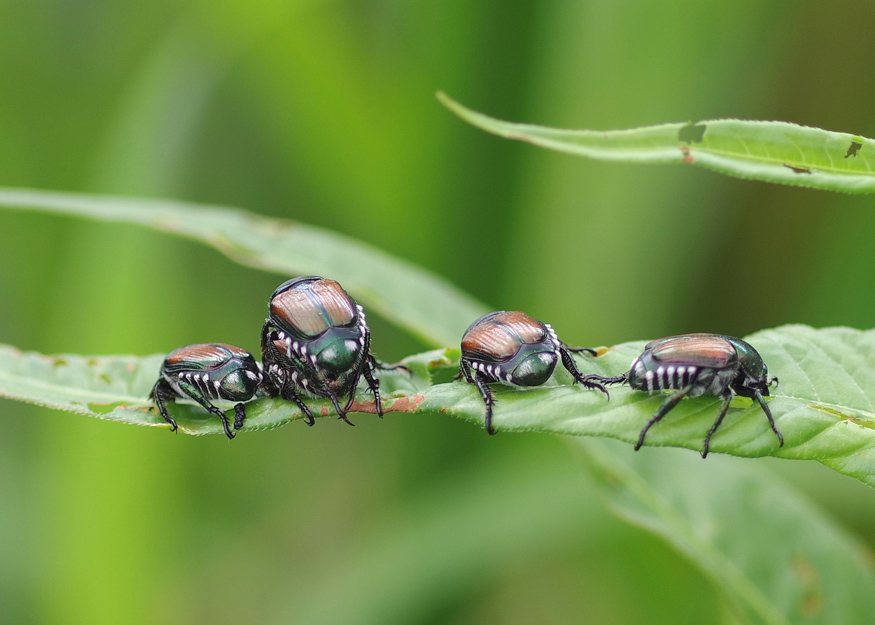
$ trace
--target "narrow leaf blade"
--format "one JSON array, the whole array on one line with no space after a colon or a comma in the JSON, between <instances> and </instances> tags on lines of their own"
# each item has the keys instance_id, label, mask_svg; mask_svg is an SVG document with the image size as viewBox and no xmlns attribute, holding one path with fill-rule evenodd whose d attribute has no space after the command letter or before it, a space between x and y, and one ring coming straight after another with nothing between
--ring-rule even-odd
<instances>
[{"instance_id":1,"label":"narrow leaf blade","mask_svg":"<svg viewBox=\"0 0 875 625\"><path fill-rule=\"evenodd\" d=\"M600 160L652 163L683 163L697 165L732 176L790 185L853 193L875 193L875 141L864 137L777 121L751 121L728 119L666 124L622 130L603 131L558 129L528 124L512 123L492 118L467 108L442 93L437 93L438 99L460 118L485 131L507 138L528 142L545 148Z\"/></svg>"},{"instance_id":2,"label":"narrow leaf blade","mask_svg":"<svg viewBox=\"0 0 875 625\"><path fill-rule=\"evenodd\" d=\"M289 221L262 217L233 208L199 205L172 200L140 199L19 189L0 189L0 206L24 210L35 210L108 221L132 223L204 242L242 264L279 273L286 277L317 274L337 280L367 308L375 311L434 346L455 344L472 321L487 311L486 307L441 277L362 242L327 230Z\"/></svg>"}]
</instances>

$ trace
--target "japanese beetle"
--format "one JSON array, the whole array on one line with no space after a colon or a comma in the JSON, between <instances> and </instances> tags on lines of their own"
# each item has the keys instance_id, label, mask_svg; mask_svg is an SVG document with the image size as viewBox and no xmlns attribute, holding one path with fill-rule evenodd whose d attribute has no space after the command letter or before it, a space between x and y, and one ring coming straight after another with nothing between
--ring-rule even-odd
<instances>
[{"instance_id":1,"label":"japanese beetle","mask_svg":"<svg viewBox=\"0 0 875 625\"><path fill-rule=\"evenodd\" d=\"M716 420L705 437L702 458L707 457L711 438L723 420L734 394L756 399L766 416L781 446L783 446L783 436L777 428L764 397L769 395L769 385L778 379L774 377L769 378L767 368L760 355L750 344L738 338L717 334L690 334L654 340L646 345L643 354L634 361L627 376L631 388L652 393L668 390L676 390L663 403L641 432L635 450L642 446L647 431L670 411L686 396L715 395L724 399Z\"/></svg>"},{"instance_id":2,"label":"japanese beetle","mask_svg":"<svg viewBox=\"0 0 875 625\"><path fill-rule=\"evenodd\" d=\"M548 380L560 359L567 370L573 375L575 382L579 382L588 388L597 389L609 396L603 384L624 381L625 377L607 378L596 375L581 375L570 353L575 352L586 352L595 356L595 350L588 348L572 348L560 341L551 326L518 311L496 311L482 316L467 329L462 339L459 377L463 376L467 382L475 385L480 393L486 406L485 427L490 435L495 434L492 424L492 411L495 401L492 389L486 384L493 382L514 386L540 386Z\"/></svg>"},{"instance_id":3,"label":"japanese beetle","mask_svg":"<svg viewBox=\"0 0 875 625\"><path fill-rule=\"evenodd\" d=\"M274 292L269 302L269 314L262 329L262 347L264 367L269 379L283 398L295 402L302 411L309 426L315 423L313 415L300 394L330 399L340 419L353 426L346 415L354 399L355 391L360 378L364 377L373 395L377 414L382 417L379 383L374 374L375 369L405 368L401 366L390 367L377 362L370 352L370 334L363 309L337 282L316 276L293 278L281 284ZM348 396L345 406L341 406L340 399Z\"/></svg>"},{"instance_id":4,"label":"japanese beetle","mask_svg":"<svg viewBox=\"0 0 875 625\"><path fill-rule=\"evenodd\" d=\"M234 430L240 430L245 418L244 402L250 400L260 388L264 380L260 366L250 353L238 347L221 343L192 344L176 349L167 355L161 367L158 380L150 394L150 398L154 399L164 420L172 425L171 431L176 431L177 424L167 411L166 402L182 398L190 398L221 419L226 436L232 440L234 436L224 412L212 404L211 400L221 399L236 402Z\"/></svg>"}]
</instances>

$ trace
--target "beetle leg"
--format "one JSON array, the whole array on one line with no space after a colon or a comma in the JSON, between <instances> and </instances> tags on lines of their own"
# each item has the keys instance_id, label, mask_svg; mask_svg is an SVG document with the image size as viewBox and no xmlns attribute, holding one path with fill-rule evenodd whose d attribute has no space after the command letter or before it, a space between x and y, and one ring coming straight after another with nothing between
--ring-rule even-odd
<instances>
[{"instance_id":1,"label":"beetle leg","mask_svg":"<svg viewBox=\"0 0 875 625\"><path fill-rule=\"evenodd\" d=\"M471 369L469 363L464 358L460 360L460 369L454 379L459 380L463 378L470 384L474 384Z\"/></svg>"},{"instance_id":2,"label":"beetle leg","mask_svg":"<svg viewBox=\"0 0 875 625\"><path fill-rule=\"evenodd\" d=\"M782 435L777 428L769 408L761 393L755 392L755 397L759 403L767 417L769 421L771 428L776 435L779 441L781 448L784 444L784 440Z\"/></svg>"},{"instance_id":3,"label":"beetle leg","mask_svg":"<svg viewBox=\"0 0 875 625\"><path fill-rule=\"evenodd\" d=\"M404 370L408 375L412 375L412 371L406 365L402 363L388 364L381 361L377 359L370 355L374 368L383 371Z\"/></svg>"},{"instance_id":4,"label":"beetle leg","mask_svg":"<svg viewBox=\"0 0 875 625\"><path fill-rule=\"evenodd\" d=\"M681 390L673 394L666 399L654 415L640 432L639 439L634 449L637 451L642 447L646 434L651 427L660 420L681 401L681 399L691 392L695 385L689 384Z\"/></svg>"},{"instance_id":5,"label":"beetle leg","mask_svg":"<svg viewBox=\"0 0 875 625\"><path fill-rule=\"evenodd\" d=\"M171 431L176 433L178 426L176 422L169 414L166 405L166 401L175 397L166 381L162 378L156 383L151 392L150 395L155 401L161 415L165 421L172 425Z\"/></svg>"},{"instance_id":6,"label":"beetle leg","mask_svg":"<svg viewBox=\"0 0 875 625\"><path fill-rule=\"evenodd\" d=\"M229 422L224 412L211 403L207 397L198 389L192 384L184 380L180 380L178 384L180 388L193 400L199 404L204 408L221 419L224 432L229 439L234 439L234 433L231 431Z\"/></svg>"},{"instance_id":7,"label":"beetle leg","mask_svg":"<svg viewBox=\"0 0 875 625\"><path fill-rule=\"evenodd\" d=\"M293 385L290 381L286 381L283 385L281 394L283 398L289 401L293 401L299 407L302 412L303 418L305 422L308 426L313 426L315 422L314 416L309 408L306 404L294 390Z\"/></svg>"},{"instance_id":8,"label":"beetle leg","mask_svg":"<svg viewBox=\"0 0 875 625\"><path fill-rule=\"evenodd\" d=\"M337 396L329 390L327 394L340 418L353 427L355 424L350 421L349 420L346 415L346 411L341 408L339 404Z\"/></svg>"},{"instance_id":9,"label":"beetle leg","mask_svg":"<svg viewBox=\"0 0 875 625\"><path fill-rule=\"evenodd\" d=\"M704 447L701 454L703 459L706 458L709 452L710 442L711 437L716 431L722 422L727 412L732 399L732 392L728 389L724 392L723 397L724 401L722 405L717 418L707 434L704 443Z\"/></svg>"},{"instance_id":10,"label":"beetle leg","mask_svg":"<svg viewBox=\"0 0 875 625\"><path fill-rule=\"evenodd\" d=\"M274 371L274 367L279 365L279 357L275 350L271 336L272 331L269 318L262 327L261 342L262 340L262 356L264 375L264 388L271 397L275 397L279 394L286 398L283 392L286 382L285 375L280 375Z\"/></svg>"},{"instance_id":11,"label":"beetle leg","mask_svg":"<svg viewBox=\"0 0 875 625\"><path fill-rule=\"evenodd\" d=\"M269 369L269 363L273 364L275 360L275 355L273 347L273 342L270 338L271 330L272 326L268 318L263 325L261 334L262 354L262 359L265 369Z\"/></svg>"},{"instance_id":12,"label":"beetle leg","mask_svg":"<svg viewBox=\"0 0 875 625\"><path fill-rule=\"evenodd\" d=\"M234 429L235 431L241 429L244 421L246 417L245 411L245 407L243 403L237 403L235 406L235 414Z\"/></svg>"},{"instance_id":13,"label":"beetle leg","mask_svg":"<svg viewBox=\"0 0 875 625\"><path fill-rule=\"evenodd\" d=\"M577 350L579 351L589 348L569 348L562 343L559 349L563 364L568 371L573 375L575 382L579 382L588 388L593 389L597 389L604 393L609 400L610 398L609 392L602 384L622 382L626 380L625 376L615 377L606 377L593 374L582 375L578 369L570 352Z\"/></svg>"},{"instance_id":14,"label":"beetle leg","mask_svg":"<svg viewBox=\"0 0 875 625\"><path fill-rule=\"evenodd\" d=\"M379 391L379 380L373 374L373 370L378 367L376 359L373 356L369 355L364 367L362 373L368 383L370 390L373 391L376 410L378 417L383 418L381 399ZM396 366L392 368L398 368Z\"/></svg>"},{"instance_id":15,"label":"beetle leg","mask_svg":"<svg viewBox=\"0 0 875 625\"><path fill-rule=\"evenodd\" d=\"M474 372L469 379L477 388L481 395L486 406L485 425L486 430L489 435L493 435L496 433L492 426L492 414L495 401L493 392L479 372ZM471 375L466 370L466 376Z\"/></svg>"},{"instance_id":16,"label":"beetle leg","mask_svg":"<svg viewBox=\"0 0 875 625\"><path fill-rule=\"evenodd\" d=\"M588 353L592 356L597 356L597 352L594 348L580 347L572 347L562 343L562 347L570 352L576 353L580 353L584 352Z\"/></svg>"}]
</instances>

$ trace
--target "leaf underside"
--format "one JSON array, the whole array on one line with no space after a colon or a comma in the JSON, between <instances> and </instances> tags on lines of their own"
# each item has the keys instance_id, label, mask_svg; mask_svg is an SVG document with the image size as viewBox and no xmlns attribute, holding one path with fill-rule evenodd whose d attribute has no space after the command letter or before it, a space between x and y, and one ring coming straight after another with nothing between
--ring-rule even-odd
<instances>
[{"instance_id":1,"label":"leaf underside","mask_svg":"<svg viewBox=\"0 0 875 625\"><path fill-rule=\"evenodd\" d=\"M603 131L559 129L527 124L512 123L492 118L467 108L440 92L437 98L460 118L483 130L505 138L523 141L554 150L601 160L649 163L683 163L697 165L732 176L783 184L852 193L875 193L875 140L845 133L828 131L786 122L725 119L666 124L622 130Z\"/></svg>"},{"instance_id":2,"label":"leaf underside","mask_svg":"<svg viewBox=\"0 0 875 625\"><path fill-rule=\"evenodd\" d=\"M726 419L711 441L711 452L746 457L772 456L790 459L812 459L875 487L875 332L843 328L816 329L796 324L755 333L749 339L781 382L767 401L786 442L781 448L760 407L747 398L735 397ZM123 423L168 427L147 398L164 356L47 356L4 346L0 348L0 396ZM497 402L493 422L497 430L547 432L580 436L602 436L635 443L642 427L655 412L665 397L631 390L626 385L612 387L610 402L600 393L573 384L570 375L561 367L545 386L523 390L494 384ZM403 360L412 372L380 372L384 411L420 414L446 413L481 425L484 418L484 405L475 387L460 381L451 381L458 368L459 350L449 349L422 353ZM720 401L714 397L687 398L649 431L644 445L681 447L701 451L704 436L715 419ZM646 341L635 341L599 350L599 357L575 356L582 372L612 376L622 374L643 349ZM279 399L259 398L247 405L247 420L242 431L267 429L283 425L302 416L294 404ZM170 406L181 431L196 435L222 432L219 421L191 402L181 401ZM372 398L361 383L353 412L375 413ZM316 416L334 415L328 401L309 400Z\"/></svg>"}]
</instances>

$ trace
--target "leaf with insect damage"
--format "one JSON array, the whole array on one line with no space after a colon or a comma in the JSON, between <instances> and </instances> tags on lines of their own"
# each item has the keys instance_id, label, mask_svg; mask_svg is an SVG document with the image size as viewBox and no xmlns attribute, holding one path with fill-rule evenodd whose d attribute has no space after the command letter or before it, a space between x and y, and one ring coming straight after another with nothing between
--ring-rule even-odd
<instances>
[{"instance_id":1,"label":"leaf with insect damage","mask_svg":"<svg viewBox=\"0 0 875 625\"><path fill-rule=\"evenodd\" d=\"M498 120L467 108L442 93L437 93L438 99L460 118L485 131L507 138L523 141L554 150L600 160L646 163L683 163L696 165L736 177L850 193L875 193L875 140L786 122L725 119L665 124L622 130L601 131L560 129Z\"/></svg>"},{"instance_id":2,"label":"leaf with insect damage","mask_svg":"<svg viewBox=\"0 0 875 625\"><path fill-rule=\"evenodd\" d=\"M840 328L813 329L797 324L760 332L746 338L761 354L771 373L781 379L767 402L786 443L781 448L760 406L746 398L735 397L723 424L711 440L711 452L746 457L772 456L790 459L812 459L875 487L875 332ZM162 356L45 356L4 347L0 351L0 396L126 423L167 427L146 398L157 377ZM611 398L573 384L570 374L560 367L545 386L521 389L494 384L496 403L492 424L500 433L527 431L614 438L635 444L643 427L663 401L665 395L651 395L622 386L610 388ZM460 351L446 348L403 359L411 371L379 372L384 411L390 420L394 413L447 414L483 425L484 405L476 387L455 379ZM714 396L685 399L649 431L644 445L681 447L699 451L722 403ZM624 374L647 342L635 341L599 350L599 356L575 355L580 371L610 376ZM295 404L278 399L261 398L247 404L247 420L242 431L274 428L301 417ZM193 434L221 433L220 422L191 402L179 401L170 408L182 431ZM373 399L361 384L352 412L375 413ZM330 403L323 400L308 400L316 416L333 416Z\"/></svg>"}]
</instances>

